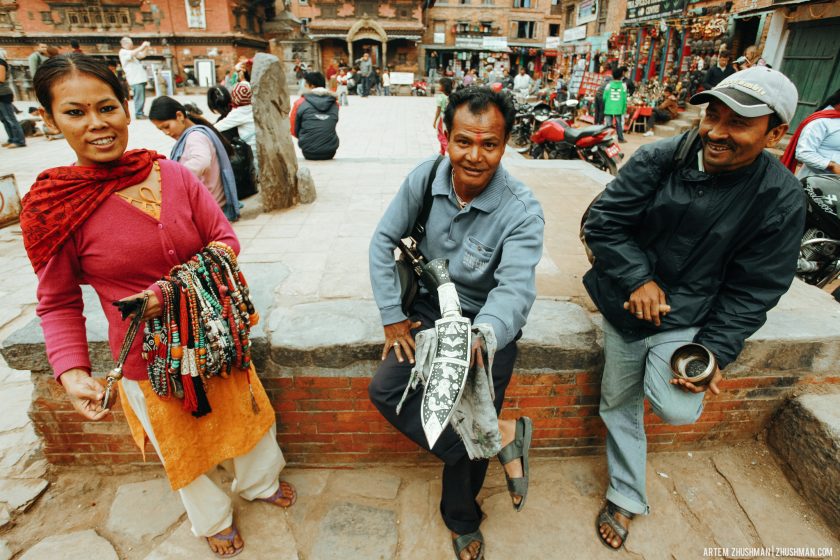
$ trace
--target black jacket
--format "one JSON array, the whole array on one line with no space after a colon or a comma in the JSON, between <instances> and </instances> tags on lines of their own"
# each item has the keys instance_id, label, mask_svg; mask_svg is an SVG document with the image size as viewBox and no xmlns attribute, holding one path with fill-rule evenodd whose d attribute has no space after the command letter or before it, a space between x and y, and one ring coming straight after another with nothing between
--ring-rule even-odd
<instances>
[{"instance_id":1,"label":"black jacket","mask_svg":"<svg viewBox=\"0 0 840 560\"><path fill-rule=\"evenodd\" d=\"M641 147L617 175L591 209L584 230L587 243L596 258L593 268L584 276L584 285L604 317L629 338L639 338L660 330L693 326L701 327L694 341L709 347L723 367L733 361L743 348L744 341L765 323L767 311L776 305L793 280L805 217L805 197L797 179L765 150L751 165L731 173L712 175L699 171L697 161L700 142L696 140L683 164L674 163L674 154L683 135ZM651 279L661 287L672 309L658 328L629 314L622 306L632 292Z\"/></svg>"},{"instance_id":2,"label":"black jacket","mask_svg":"<svg viewBox=\"0 0 840 560\"><path fill-rule=\"evenodd\" d=\"M702 85L705 90L710 90L716 86L727 77L735 73L734 66L728 65L723 69L716 65L709 69L709 70L706 74Z\"/></svg>"},{"instance_id":3,"label":"black jacket","mask_svg":"<svg viewBox=\"0 0 840 560\"><path fill-rule=\"evenodd\" d=\"M331 159L335 154L339 146L339 140L336 131L339 115L339 108L334 95L324 88L317 88L311 92L304 95L301 102L296 104L295 127L294 131L301 150L306 159L314 160Z\"/></svg>"}]
</instances>

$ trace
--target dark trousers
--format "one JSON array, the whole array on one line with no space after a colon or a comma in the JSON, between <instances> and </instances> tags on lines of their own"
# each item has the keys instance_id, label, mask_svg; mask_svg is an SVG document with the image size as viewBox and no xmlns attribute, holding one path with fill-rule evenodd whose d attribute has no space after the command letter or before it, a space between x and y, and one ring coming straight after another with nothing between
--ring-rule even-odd
<instances>
[{"instance_id":1,"label":"dark trousers","mask_svg":"<svg viewBox=\"0 0 840 560\"><path fill-rule=\"evenodd\" d=\"M2 121L3 126L8 137L8 142L14 144L21 146L25 145L25 138L23 130L15 115L13 104L10 102L0 101L0 121Z\"/></svg>"},{"instance_id":2,"label":"dark trousers","mask_svg":"<svg viewBox=\"0 0 840 560\"><path fill-rule=\"evenodd\" d=\"M482 511L476 499L483 485L489 461L485 460L471 461L460 438L449 424L432 449L430 449L420 420L422 385L408 395L400 414L396 415L396 407L408 383L412 366L407 360L399 364L392 350L378 369L369 386L370 399L388 422L421 447L430 451L444 462L442 481L442 494L440 508L445 525L456 534L464 534L476 531L480 526ZM501 411L506 389L510 381L517 352L515 340L495 353L492 374L495 390L495 406L497 414ZM428 298L417 298L412 319L423 322L420 330L432 327L440 314L435 304Z\"/></svg>"}]
</instances>

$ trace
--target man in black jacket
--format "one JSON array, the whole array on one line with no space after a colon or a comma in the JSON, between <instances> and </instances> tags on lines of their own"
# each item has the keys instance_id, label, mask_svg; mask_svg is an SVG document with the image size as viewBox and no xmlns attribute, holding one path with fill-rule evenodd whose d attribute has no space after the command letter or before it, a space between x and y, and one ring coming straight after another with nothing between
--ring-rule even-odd
<instances>
[{"instance_id":1,"label":"man in black jacket","mask_svg":"<svg viewBox=\"0 0 840 560\"><path fill-rule=\"evenodd\" d=\"M709 103L699 131L641 147L591 208L584 229L586 242L594 257L594 267L584 276L584 284L604 318L605 365L602 380L600 414L607 428L607 458L610 478L605 507L598 516L598 536L607 547L620 548L626 540L631 517L649 512L645 489L646 443L643 419L645 397L658 417L672 425L691 424L701 416L705 387L673 378L669 365L672 353L681 345L695 341L711 351L718 363L708 388L718 395L724 368L738 357L746 339L760 328L793 279L805 215L805 201L797 179L763 148L773 147L784 134L797 106L797 89L783 74L765 67L755 67L730 76L711 91L695 95L692 104Z\"/></svg>"},{"instance_id":2,"label":"man in black jacket","mask_svg":"<svg viewBox=\"0 0 840 560\"><path fill-rule=\"evenodd\" d=\"M720 82L734 73L735 73L735 69L729 64L730 58L730 52L725 50L719 53L717 65L713 66L706 74L702 85L705 90L710 90L716 87Z\"/></svg>"},{"instance_id":3,"label":"man in black jacket","mask_svg":"<svg viewBox=\"0 0 840 560\"><path fill-rule=\"evenodd\" d=\"M338 122L339 108L337 97L325 87L325 77L319 72L308 72L304 77L306 88L306 92L295 102L290 115L292 135L298 138L298 144L305 158L309 160L325 160L333 158L339 146L339 139L336 132L336 127Z\"/></svg>"}]
</instances>

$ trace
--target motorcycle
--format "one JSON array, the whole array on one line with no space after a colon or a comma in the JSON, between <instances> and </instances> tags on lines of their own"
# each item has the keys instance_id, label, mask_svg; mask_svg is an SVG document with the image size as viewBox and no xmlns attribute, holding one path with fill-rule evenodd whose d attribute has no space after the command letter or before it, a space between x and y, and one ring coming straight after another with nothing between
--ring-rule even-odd
<instances>
[{"instance_id":1,"label":"motorcycle","mask_svg":"<svg viewBox=\"0 0 840 560\"><path fill-rule=\"evenodd\" d=\"M807 207L805 232L802 237L796 275L807 283L823 288L840 277L840 203L840 175L812 175L802 179L801 183L806 194ZM840 287L831 292L836 300L840 302Z\"/></svg>"},{"instance_id":2,"label":"motorcycle","mask_svg":"<svg viewBox=\"0 0 840 560\"><path fill-rule=\"evenodd\" d=\"M531 137L531 143L530 154L533 159L563 159L567 160L580 159L589 163L598 168L615 176L623 155L620 148L616 142L616 133L614 129L603 125L594 125L578 129L574 128L565 120L561 118L552 118L542 123L538 129Z\"/></svg>"},{"instance_id":3,"label":"motorcycle","mask_svg":"<svg viewBox=\"0 0 840 560\"><path fill-rule=\"evenodd\" d=\"M411 89L411 95L416 96L428 96L428 84L424 79L420 79L413 82Z\"/></svg>"},{"instance_id":4,"label":"motorcycle","mask_svg":"<svg viewBox=\"0 0 840 560\"><path fill-rule=\"evenodd\" d=\"M508 142L509 146L519 153L525 153L531 148L531 137L537 124L558 116L556 113L552 112L550 107L546 102L528 103L522 103L516 102L515 105L517 111L514 122Z\"/></svg>"}]
</instances>

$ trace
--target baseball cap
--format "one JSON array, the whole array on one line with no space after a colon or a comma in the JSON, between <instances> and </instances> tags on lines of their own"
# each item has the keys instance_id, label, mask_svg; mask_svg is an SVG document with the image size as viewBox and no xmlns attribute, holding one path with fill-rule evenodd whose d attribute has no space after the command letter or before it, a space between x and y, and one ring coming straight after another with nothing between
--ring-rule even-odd
<instances>
[{"instance_id":1,"label":"baseball cap","mask_svg":"<svg viewBox=\"0 0 840 560\"><path fill-rule=\"evenodd\" d=\"M714 89L696 94L691 98L690 103L696 106L716 99L722 102L739 115L746 117L756 117L776 113L784 123L789 123L795 112L798 101L798 93L795 85L782 73L765 66L755 66L735 73L723 80Z\"/></svg>"}]
</instances>

